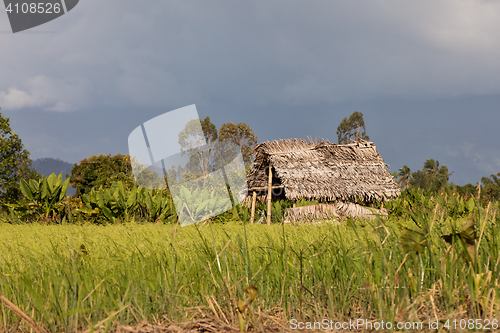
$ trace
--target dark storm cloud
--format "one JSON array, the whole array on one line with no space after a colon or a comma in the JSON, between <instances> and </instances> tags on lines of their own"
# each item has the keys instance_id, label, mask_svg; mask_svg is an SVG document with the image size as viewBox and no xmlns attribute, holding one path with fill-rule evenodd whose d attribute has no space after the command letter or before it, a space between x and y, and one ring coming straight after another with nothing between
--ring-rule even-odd
<instances>
[{"instance_id":1,"label":"dark storm cloud","mask_svg":"<svg viewBox=\"0 0 500 333\"><path fill-rule=\"evenodd\" d=\"M24 141L35 157L54 156L74 162L90 154L125 152L127 132L146 120L164 112L195 103L201 116L208 115L218 124L228 121L248 123L262 140L313 135L336 140L335 130L341 119L354 111L364 111L369 131L393 169L407 163L413 168L420 168L426 158L455 161L459 181L471 181L500 168L496 148L487 146L491 138L487 132L474 132L466 141L456 129L469 124L466 117L451 117L454 110L466 114L481 109L485 118L491 118L500 88L500 3L485 1L327 1L151 1L140 3L129 0L85 0L68 14L35 29L56 32L44 34L1 34L0 107L15 123ZM427 110L446 113L449 120L417 116ZM0 30L8 30L8 22L0 19ZM60 124L59 130L46 131L55 123ZM398 112L412 113L411 117L398 116ZM402 137L398 139L384 139L389 134ZM420 142L444 142L440 146ZM431 130L437 123L442 124L440 130Z\"/></svg>"}]
</instances>

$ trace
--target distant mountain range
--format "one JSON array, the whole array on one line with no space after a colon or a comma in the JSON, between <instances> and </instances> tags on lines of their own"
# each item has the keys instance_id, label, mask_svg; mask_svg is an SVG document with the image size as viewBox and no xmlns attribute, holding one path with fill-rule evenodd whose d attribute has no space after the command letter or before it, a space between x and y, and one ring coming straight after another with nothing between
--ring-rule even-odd
<instances>
[{"instance_id":1,"label":"distant mountain range","mask_svg":"<svg viewBox=\"0 0 500 333\"><path fill-rule=\"evenodd\" d=\"M42 176L44 173L47 178L50 174L54 173L58 176L62 171L63 179L68 178L71 174L71 169L73 168L74 164L57 159L53 158L42 158L32 161L32 167ZM75 189L70 187L67 194L72 196L75 192Z\"/></svg>"}]
</instances>

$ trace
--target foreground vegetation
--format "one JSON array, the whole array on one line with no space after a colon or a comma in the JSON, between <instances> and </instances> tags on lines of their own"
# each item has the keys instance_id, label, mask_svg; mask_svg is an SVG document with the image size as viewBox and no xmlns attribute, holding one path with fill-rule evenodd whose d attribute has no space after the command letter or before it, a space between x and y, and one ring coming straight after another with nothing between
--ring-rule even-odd
<instances>
[{"instance_id":1,"label":"foreground vegetation","mask_svg":"<svg viewBox=\"0 0 500 333\"><path fill-rule=\"evenodd\" d=\"M0 113L0 131L5 134L0 141L0 149L6 157L0 164L0 293L2 301L0 316L0 331L31 330L5 302L10 301L37 323L53 332L72 332L104 326L108 330L118 323L133 325L145 320L183 322L206 316L215 317L243 331L251 325L263 331L266 323L292 328L292 321L309 322L327 319L337 322L352 320L423 323L425 329L430 321L439 323L439 328L479 328L473 319L483 319L480 324L496 330L500 316L500 238L498 225L500 217L500 174L481 179L485 189L468 184L462 188L448 183L450 172L436 161L427 159L423 170L412 173L406 165L395 175L406 189L398 199L384 204L391 212L389 216L368 220L315 221L314 225L282 225L284 210L293 204L287 200L272 203L272 225L249 225L249 209L238 206L210 220L182 228L176 224L178 220L171 192L138 188L131 174L130 156L92 156L74 166L69 179L54 175L39 177L30 167L30 160L19 139ZM250 156L250 146L256 139L243 124L229 124L218 131L220 139L241 142L247 139L246 157ZM339 138L365 137L362 114L356 114L339 127ZM213 189L195 192L183 190L184 200L205 207L212 207ZM217 138L216 127L207 118L201 123L208 142ZM74 197L66 196L69 184L78 190ZM297 206L307 205L315 202L300 201ZM260 205L256 215L266 207Z\"/></svg>"},{"instance_id":2,"label":"foreground vegetation","mask_svg":"<svg viewBox=\"0 0 500 333\"><path fill-rule=\"evenodd\" d=\"M160 320L187 321L206 315L215 316L234 325L238 324L237 301L245 298L245 288L255 285L260 294L250 306L257 327L271 320L290 328L290 319L344 321L351 319L428 322L438 320L444 325L447 319L500 319L500 264L499 205L493 202L486 207L476 207L473 200L466 201L447 194L440 197L429 197L420 192L408 192L392 203L392 216L371 221L346 219L339 224L325 223L317 225L243 225L248 214L230 222L208 222L182 228L174 224L125 222L121 221L109 226L65 224L60 225L0 223L0 293L42 325L54 332L61 331L69 332L91 327L98 323L110 326L117 323L136 324L145 318L151 322ZM466 239L461 236L470 216L475 220L474 242L477 253L467 251ZM0 315L0 325L8 327L19 324L19 318L3 306Z\"/></svg>"}]
</instances>

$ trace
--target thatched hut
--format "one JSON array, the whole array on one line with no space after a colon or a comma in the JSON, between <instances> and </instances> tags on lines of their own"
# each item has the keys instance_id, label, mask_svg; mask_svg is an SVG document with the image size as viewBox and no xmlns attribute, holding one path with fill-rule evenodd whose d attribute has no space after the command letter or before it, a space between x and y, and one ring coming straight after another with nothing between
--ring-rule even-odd
<instances>
[{"instance_id":1,"label":"thatched hut","mask_svg":"<svg viewBox=\"0 0 500 333\"><path fill-rule=\"evenodd\" d=\"M345 202L362 201L368 203L378 202L397 197L400 193L400 188L388 171L387 166L378 152L374 143L362 140L349 144L341 145L332 143L328 141L310 142L300 139L287 139L270 142L264 142L255 146L255 157L253 165L248 176L248 193L256 199L263 200L285 198L295 201L302 199L315 200L323 202ZM272 188L272 196L268 196L270 184ZM246 197L245 202L249 203L250 197ZM273 174L270 183L269 174Z\"/></svg>"}]
</instances>

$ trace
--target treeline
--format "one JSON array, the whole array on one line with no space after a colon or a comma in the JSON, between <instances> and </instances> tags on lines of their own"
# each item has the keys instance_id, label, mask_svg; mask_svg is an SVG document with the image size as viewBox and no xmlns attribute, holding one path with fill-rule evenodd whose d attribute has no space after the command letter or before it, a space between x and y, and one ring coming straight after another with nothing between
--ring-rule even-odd
<instances>
[{"instance_id":1,"label":"treeline","mask_svg":"<svg viewBox=\"0 0 500 333\"><path fill-rule=\"evenodd\" d=\"M395 176L403 188L419 188L432 193L440 193L449 189L454 194L463 196L466 198L475 197L479 197L481 203L486 203L489 201L496 201L500 200L500 172L495 175L491 175L488 177L482 177L480 182L475 185L469 183L462 186L457 185L449 181L450 176L454 173L451 170L451 173L446 165L440 165L438 160L431 159L427 159L424 163L423 169L412 172L408 166L404 165Z\"/></svg>"},{"instance_id":2,"label":"treeline","mask_svg":"<svg viewBox=\"0 0 500 333\"><path fill-rule=\"evenodd\" d=\"M0 219L23 221L43 220L49 222L60 222L72 218L99 223L104 223L133 218L144 219L155 221L176 221L175 211L172 207L175 200L168 190L143 190L138 187L132 171L131 156L118 154L91 156L74 165L69 173L69 178L64 181L64 173L59 177L53 175L40 177L29 157L29 152L24 149L20 139L10 127L9 120L0 114L0 195ZM472 197L480 198L480 204L500 200L500 173L481 178L481 182L474 185L470 184L459 186L449 181L452 171L434 159L428 159L421 170L413 171L406 165L393 175L404 189L421 189L428 193L444 194L446 192L461 196L466 200ZM216 147L217 143L237 145L242 153L245 166L249 167L257 139L251 128L245 124L226 123L218 128L206 117L201 123L205 141L211 147ZM359 138L368 139L361 113L355 113L349 119L345 118L338 130L339 142L353 141ZM207 159L190 153L189 163L179 172L193 178L211 171L203 164ZM189 124L178 134L183 153L192 151L192 137L197 135L195 128L200 128ZM206 202L205 207L210 207L209 201L215 194L215 189L211 189L205 194L183 192L192 201ZM72 197L66 196L69 186L77 190ZM188 212L194 216L204 212Z\"/></svg>"},{"instance_id":3,"label":"treeline","mask_svg":"<svg viewBox=\"0 0 500 333\"><path fill-rule=\"evenodd\" d=\"M482 204L492 201L496 201L500 200L500 172L488 177L482 177L480 181L474 185L469 183L463 186L457 185L449 181L453 171L450 172L446 165L440 165L439 161L432 159L427 159L424 164L422 169L415 171L411 171L409 167L405 165L393 174L393 175L404 189L421 189L428 193L436 194L437 193L441 194L448 190L456 195L460 195L466 198L475 197L479 197ZM346 117L342 120L337 129L338 141L339 144L347 144L361 139L366 140L370 140L366 132L366 128L362 113L357 111L351 114L349 118Z\"/></svg>"},{"instance_id":4,"label":"treeline","mask_svg":"<svg viewBox=\"0 0 500 333\"><path fill-rule=\"evenodd\" d=\"M91 156L73 165L69 172L65 170L58 176L54 174L48 175L45 166L51 166L53 159L44 159L35 163L31 161L28 151L24 149L20 139L10 127L8 118L3 117L0 112L0 188L0 220L8 222L21 221L25 222L42 221L48 223L80 222L107 223L134 219L155 222L176 222L177 218L173 198L169 190L149 189L138 187L132 171L131 157L127 155L102 155ZM248 168L257 138L249 126L245 124L226 123L218 128L206 117L201 123L206 142L213 148L218 144L238 146L234 150L242 153L244 163ZM201 161L198 154L193 154L192 139L200 134L192 128L200 128L188 123L185 129L179 133L179 141L181 148L190 158L185 168L180 168L179 177L198 177L211 170L200 168ZM185 212L194 218L201 219L212 210L224 210L216 205L231 203L214 199L220 188L214 188L192 192L183 188L182 193L186 202L200 203L206 210ZM66 194L70 186L77 191L71 198ZM233 211L222 217L231 220Z\"/></svg>"},{"instance_id":5,"label":"treeline","mask_svg":"<svg viewBox=\"0 0 500 333\"><path fill-rule=\"evenodd\" d=\"M180 196L174 197L168 189L156 189L137 187L132 171L129 155L102 155L90 156L74 166L68 179L63 180L62 172L59 176L52 174L48 177L44 175L38 179L20 180L19 188L22 195L15 203L3 203L3 209L0 213L0 221L11 223L21 222L68 223L82 224L86 223L103 224L137 221L160 223L174 223L181 220L191 223L202 221L216 215L215 220L228 221L238 217L243 210L248 216L248 209L232 209L231 200L220 195L221 187L204 188L200 191L182 187ZM65 195L70 185L78 190L72 197ZM175 208L180 208L184 217L178 216ZM213 214L218 211L222 214Z\"/></svg>"}]
</instances>

